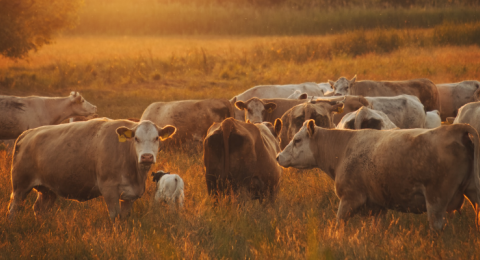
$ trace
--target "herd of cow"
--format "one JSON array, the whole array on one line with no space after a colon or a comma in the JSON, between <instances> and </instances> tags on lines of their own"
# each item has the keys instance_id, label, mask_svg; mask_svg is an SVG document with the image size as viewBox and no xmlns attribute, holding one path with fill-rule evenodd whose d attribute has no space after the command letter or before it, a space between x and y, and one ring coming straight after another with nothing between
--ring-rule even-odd
<instances>
[{"instance_id":1,"label":"herd of cow","mask_svg":"<svg viewBox=\"0 0 480 260\"><path fill-rule=\"evenodd\" d=\"M65 98L0 96L0 139L16 139L11 170L12 192L7 216L12 220L18 208L32 189L37 191L38 196L33 208L36 216L52 206L57 196L83 201L100 196L104 197L111 219L127 216L134 201L143 195L149 170L156 160L158 150L165 146L176 146L185 143L203 143L203 153L207 189L211 196L245 190L255 199L274 202L284 167L293 167L301 169L319 168L334 180L335 191L340 200L336 220L343 221L358 213L373 215L383 214L389 209L414 213L427 212L431 229L443 229L446 213L461 209L466 196L476 210L476 224L480 216L480 145L479 140L480 122L479 81L471 81L436 85L428 79L401 81L358 81L341 77L335 82L256 86L228 100L224 99L190 100L167 102L155 102L147 107L139 121L97 118L80 122L60 124L64 120L77 116L93 116L97 109L76 92ZM184 204L183 182L180 176L160 171L152 174L157 186L156 199Z\"/></svg>"}]
</instances>

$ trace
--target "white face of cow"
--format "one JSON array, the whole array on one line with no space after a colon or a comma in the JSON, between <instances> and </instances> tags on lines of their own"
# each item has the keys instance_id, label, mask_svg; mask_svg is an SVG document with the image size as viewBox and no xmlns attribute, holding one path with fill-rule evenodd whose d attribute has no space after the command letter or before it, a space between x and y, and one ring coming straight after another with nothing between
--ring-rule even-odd
<instances>
[{"instance_id":1,"label":"white face of cow","mask_svg":"<svg viewBox=\"0 0 480 260\"><path fill-rule=\"evenodd\" d=\"M97 111L97 107L93 105L84 99L80 94L80 93L72 91L69 98L70 98L72 110L78 115L84 116L88 116L96 113Z\"/></svg>"},{"instance_id":2,"label":"white face of cow","mask_svg":"<svg viewBox=\"0 0 480 260\"><path fill-rule=\"evenodd\" d=\"M285 148L277 157L278 163L283 167L292 167L302 169L309 169L313 168L317 166L315 158L313 153L311 149L311 137L313 136L315 129L315 120L307 120L303 125L301 129L297 132L292 140Z\"/></svg>"},{"instance_id":3,"label":"white face of cow","mask_svg":"<svg viewBox=\"0 0 480 260\"><path fill-rule=\"evenodd\" d=\"M355 76L350 80L349 80L344 77L339 78L336 82L334 82L330 80L329 81L330 84L334 90L334 95L338 96L343 95L348 95L349 91L349 90L355 82L356 78L356 76Z\"/></svg>"},{"instance_id":4,"label":"white face of cow","mask_svg":"<svg viewBox=\"0 0 480 260\"><path fill-rule=\"evenodd\" d=\"M172 126L168 125L161 129L150 121L141 121L138 126L132 129L125 127L119 127L116 131L118 135L120 142L131 141L133 143L138 160L137 163L147 164L151 164L156 162L156 155L158 151L159 147L159 142L164 140L172 136L176 132L176 128Z\"/></svg>"},{"instance_id":5,"label":"white face of cow","mask_svg":"<svg viewBox=\"0 0 480 260\"><path fill-rule=\"evenodd\" d=\"M257 98L253 98L245 102L241 101L236 101L235 106L240 110L245 110L245 121L247 122L256 123L260 123L264 121L266 114L266 113L270 113L273 112L276 107L276 103L268 103L266 104L259 99Z\"/></svg>"}]
</instances>

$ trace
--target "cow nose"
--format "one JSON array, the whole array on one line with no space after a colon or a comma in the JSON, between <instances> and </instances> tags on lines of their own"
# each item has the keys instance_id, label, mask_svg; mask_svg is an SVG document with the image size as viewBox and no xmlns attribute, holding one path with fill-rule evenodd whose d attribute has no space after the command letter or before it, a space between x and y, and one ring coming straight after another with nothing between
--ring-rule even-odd
<instances>
[{"instance_id":1,"label":"cow nose","mask_svg":"<svg viewBox=\"0 0 480 260\"><path fill-rule=\"evenodd\" d=\"M141 155L141 163L153 163L154 156L151 154L145 154Z\"/></svg>"},{"instance_id":2,"label":"cow nose","mask_svg":"<svg viewBox=\"0 0 480 260\"><path fill-rule=\"evenodd\" d=\"M276 159L277 162L279 162L279 156L277 156Z\"/></svg>"}]
</instances>

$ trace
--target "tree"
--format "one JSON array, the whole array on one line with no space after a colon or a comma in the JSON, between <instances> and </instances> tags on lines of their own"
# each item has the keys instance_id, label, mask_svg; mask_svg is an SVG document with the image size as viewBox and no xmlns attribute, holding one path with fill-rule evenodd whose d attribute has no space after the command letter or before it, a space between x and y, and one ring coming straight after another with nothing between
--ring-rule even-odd
<instances>
[{"instance_id":1,"label":"tree","mask_svg":"<svg viewBox=\"0 0 480 260\"><path fill-rule=\"evenodd\" d=\"M77 11L82 1L80 0L0 0L0 55L14 59L19 59L27 57L30 50L36 50L45 44L51 43L53 37L57 32L75 25L77 18Z\"/></svg>"}]
</instances>

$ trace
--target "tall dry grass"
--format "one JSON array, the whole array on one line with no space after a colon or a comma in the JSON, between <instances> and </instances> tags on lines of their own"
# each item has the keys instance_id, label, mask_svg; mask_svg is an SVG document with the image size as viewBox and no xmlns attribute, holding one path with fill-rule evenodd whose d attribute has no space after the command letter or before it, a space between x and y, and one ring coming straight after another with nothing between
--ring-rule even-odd
<instances>
[{"instance_id":1,"label":"tall dry grass","mask_svg":"<svg viewBox=\"0 0 480 260\"><path fill-rule=\"evenodd\" d=\"M194 4L195 0L188 3L180 3L176 1L163 1L149 0L137 1L127 0L101 1L87 0L80 12L78 26L68 33L72 35L302 35L335 34L353 30L380 28L384 29L431 28L446 22L460 24L480 21L478 5L471 6L459 5L454 5L447 8L427 8L421 5L411 8L386 8L380 3L367 6L360 3L353 8L329 9L336 2L353 2L351 1L332 1L327 5L311 5L305 4L305 8L293 8L289 6L234 5L225 3Z\"/></svg>"}]
</instances>

